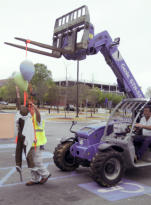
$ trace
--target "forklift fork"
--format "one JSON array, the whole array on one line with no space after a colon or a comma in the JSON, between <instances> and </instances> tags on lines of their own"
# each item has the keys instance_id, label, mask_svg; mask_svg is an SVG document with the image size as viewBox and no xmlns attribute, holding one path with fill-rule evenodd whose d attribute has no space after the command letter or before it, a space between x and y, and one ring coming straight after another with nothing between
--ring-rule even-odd
<instances>
[{"instance_id":1,"label":"forklift fork","mask_svg":"<svg viewBox=\"0 0 151 205\"><path fill-rule=\"evenodd\" d=\"M18 40L22 41L26 43L26 46L19 45L11 43L5 42L5 44L22 49L39 54L57 58L60 58L62 54L66 54L70 55L74 54L77 50L82 49L87 49L88 45L89 32L90 22L89 14L87 6L83 6L70 12L56 19L54 28L53 39L53 44L52 46L38 42L21 38L15 37L16 40ZM29 43L33 45L47 49L52 50L52 52L48 52L39 50L32 48L27 47L27 43ZM77 42L77 35L79 31L84 30L83 35L80 42Z\"/></svg>"}]
</instances>

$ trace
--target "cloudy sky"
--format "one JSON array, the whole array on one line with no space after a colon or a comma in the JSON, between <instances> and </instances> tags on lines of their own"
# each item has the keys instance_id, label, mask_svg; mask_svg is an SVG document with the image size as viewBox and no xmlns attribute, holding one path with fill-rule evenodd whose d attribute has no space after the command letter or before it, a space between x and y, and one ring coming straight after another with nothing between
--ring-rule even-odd
<instances>
[{"instance_id":1,"label":"cloudy sky","mask_svg":"<svg viewBox=\"0 0 151 205\"><path fill-rule=\"evenodd\" d=\"M55 19L83 5L87 5L89 10L91 23L94 25L95 31L95 35L105 30L109 32L112 38L120 37L120 42L119 49L123 57L137 81L142 88L143 92L146 92L147 88L151 86L151 11L151 0L71 0L4 0L0 0L0 75L0 79L8 78L14 71L19 71L20 64L26 57L25 51L5 45L5 41L19 44L23 43L13 39L16 37L21 37L52 45L52 38ZM86 60L80 62L80 80L86 80L107 83L116 83L116 78L111 69L107 66L103 57L99 52L97 55L92 56L88 56ZM46 65L48 69L52 71L52 76L54 80L64 79L66 75L66 66L67 68L67 75L68 79L76 79L76 61L68 61L63 57L59 59L44 56L28 52L27 57L34 63L41 63Z\"/></svg>"}]
</instances>

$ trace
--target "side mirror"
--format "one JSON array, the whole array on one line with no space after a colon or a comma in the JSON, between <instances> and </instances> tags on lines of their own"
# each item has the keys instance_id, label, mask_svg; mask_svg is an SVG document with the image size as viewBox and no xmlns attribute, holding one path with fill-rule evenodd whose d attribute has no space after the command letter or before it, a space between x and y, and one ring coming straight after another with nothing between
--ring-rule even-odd
<instances>
[{"instance_id":1,"label":"side mirror","mask_svg":"<svg viewBox=\"0 0 151 205\"><path fill-rule=\"evenodd\" d=\"M77 121L72 121L72 125L76 125L77 123Z\"/></svg>"}]
</instances>

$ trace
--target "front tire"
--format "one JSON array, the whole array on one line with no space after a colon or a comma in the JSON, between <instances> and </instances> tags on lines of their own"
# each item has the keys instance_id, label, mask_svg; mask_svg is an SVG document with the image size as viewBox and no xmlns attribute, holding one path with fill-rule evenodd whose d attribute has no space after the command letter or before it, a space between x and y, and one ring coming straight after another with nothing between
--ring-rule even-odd
<instances>
[{"instance_id":1,"label":"front tire","mask_svg":"<svg viewBox=\"0 0 151 205\"><path fill-rule=\"evenodd\" d=\"M73 144L74 142L67 141L67 142L62 143L64 144L59 144L55 149L53 159L54 159L54 163L55 163L57 167L63 171L72 171L76 169L79 165L76 161L74 157L72 156L70 152L70 148Z\"/></svg>"},{"instance_id":2,"label":"front tire","mask_svg":"<svg viewBox=\"0 0 151 205\"><path fill-rule=\"evenodd\" d=\"M106 187L110 187L115 185L122 179L124 172L124 165L121 153L118 152L113 150L108 150L110 151L103 152L99 152L93 159L91 163L90 169L93 179L100 185Z\"/></svg>"}]
</instances>

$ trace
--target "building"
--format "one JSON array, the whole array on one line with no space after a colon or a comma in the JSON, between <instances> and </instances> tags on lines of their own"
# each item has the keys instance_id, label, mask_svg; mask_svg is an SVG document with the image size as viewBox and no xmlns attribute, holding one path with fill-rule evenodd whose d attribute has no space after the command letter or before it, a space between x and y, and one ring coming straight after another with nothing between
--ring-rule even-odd
<instances>
[{"instance_id":1,"label":"building","mask_svg":"<svg viewBox=\"0 0 151 205\"><path fill-rule=\"evenodd\" d=\"M91 88L97 87L100 88L101 91L105 92L116 93L114 94L124 95L124 93L119 91L119 89L117 85L117 84L102 83L93 81L94 82L90 81L92 82L88 81L84 81L80 80L79 83L80 84L89 86ZM68 86L70 87L73 86L77 84L77 81L75 80L68 80L62 79L64 80L54 80L55 84L59 86L65 87L69 87ZM8 79L2 79L4 80L0 80L0 87L1 87L7 83Z\"/></svg>"},{"instance_id":2,"label":"building","mask_svg":"<svg viewBox=\"0 0 151 205\"><path fill-rule=\"evenodd\" d=\"M117 94L122 95L124 95L124 93L119 91L119 89L117 85L117 84L102 83L93 81L94 82L90 81L92 82L88 81L81 81L80 79L79 84L90 86L88 87L92 88L96 87L101 88L99 89L103 92L108 92ZM73 86L77 84L77 81L71 80L56 80L54 81L56 85L64 87L68 87L69 85L69 87Z\"/></svg>"},{"instance_id":3,"label":"building","mask_svg":"<svg viewBox=\"0 0 151 205\"><path fill-rule=\"evenodd\" d=\"M119 91L117 84L101 83L97 82L83 81L80 80L78 83L80 85L86 85L90 87L91 88L97 87L98 88L103 92L106 93L111 93L121 95L122 95L123 97L124 93ZM62 80L54 81L57 86L66 87L71 87L76 85L77 84L77 81L73 80L63 80L65 79ZM59 105L65 106L67 102L67 100L69 104L70 103L67 99L67 98L64 92L59 94L61 95L60 96Z\"/></svg>"}]
</instances>

